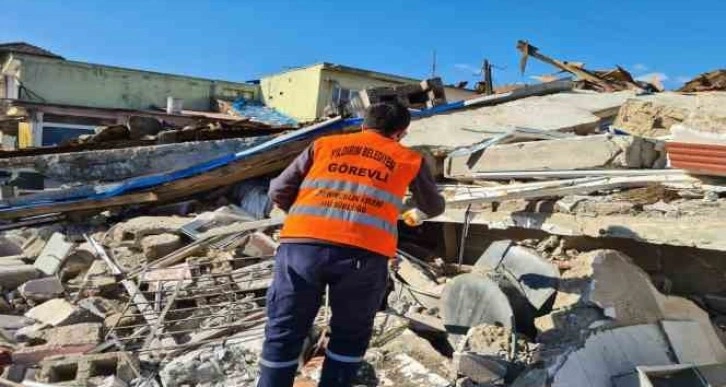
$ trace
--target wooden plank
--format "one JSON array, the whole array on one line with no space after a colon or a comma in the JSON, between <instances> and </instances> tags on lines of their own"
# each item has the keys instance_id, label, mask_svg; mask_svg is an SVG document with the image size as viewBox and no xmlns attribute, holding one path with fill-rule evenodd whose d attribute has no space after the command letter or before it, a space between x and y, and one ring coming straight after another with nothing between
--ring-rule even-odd
<instances>
[{"instance_id":1,"label":"wooden plank","mask_svg":"<svg viewBox=\"0 0 726 387\"><path fill-rule=\"evenodd\" d=\"M0 211L0 219L11 219L41 215L52 213L65 213L78 211L107 209L109 208L134 204L140 204L154 202L158 200L158 196L152 192L145 192L104 199L98 199L78 201L63 203L53 203L37 207L16 209L12 209L4 211Z\"/></svg>"}]
</instances>

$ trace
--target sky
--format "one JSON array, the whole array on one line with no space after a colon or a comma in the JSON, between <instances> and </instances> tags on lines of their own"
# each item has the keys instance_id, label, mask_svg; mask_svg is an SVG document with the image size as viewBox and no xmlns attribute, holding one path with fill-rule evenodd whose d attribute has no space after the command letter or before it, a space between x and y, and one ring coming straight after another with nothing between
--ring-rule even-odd
<instances>
[{"instance_id":1,"label":"sky","mask_svg":"<svg viewBox=\"0 0 726 387\"><path fill-rule=\"evenodd\" d=\"M434 51L436 55L436 74L449 83L478 80L482 59L487 58L494 66L494 84L535 82L533 76L556 73L552 67L530 59L525 74L518 72L519 53L515 48L517 40L524 39L539 48L541 53L565 60L584 62L589 69L610 68L620 64L637 76L648 79L655 75L670 89L701 73L726 66L726 29L726 1L720 0L498 0L444 0L436 1L376 0L357 1L291 0L124 1L88 0L4 0L0 33L0 42L23 41L43 47L72 60L235 81L251 80L286 69L324 61L418 78L431 75Z\"/></svg>"}]
</instances>

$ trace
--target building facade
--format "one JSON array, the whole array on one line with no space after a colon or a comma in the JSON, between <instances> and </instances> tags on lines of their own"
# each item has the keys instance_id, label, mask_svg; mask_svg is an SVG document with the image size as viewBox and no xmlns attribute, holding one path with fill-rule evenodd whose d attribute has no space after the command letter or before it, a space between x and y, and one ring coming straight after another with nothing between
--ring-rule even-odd
<instances>
[{"instance_id":1,"label":"building facade","mask_svg":"<svg viewBox=\"0 0 726 387\"><path fill-rule=\"evenodd\" d=\"M6 150L15 141L20 147L54 145L59 139L76 137L80 134L91 133L96 126L120 123L130 115L162 115L169 96L181 101L184 109L209 112L215 110L217 99L232 100L241 97L254 100L259 99L259 86L254 84L223 81L123 68L68 60L40 48L23 43L0 44L0 96L5 102L2 120L3 146Z\"/></svg>"},{"instance_id":2,"label":"building facade","mask_svg":"<svg viewBox=\"0 0 726 387\"><path fill-rule=\"evenodd\" d=\"M289 115L300 121L311 121L335 112L337 107L352 100L360 90L372 87L394 86L409 83L419 83L416 79L328 63L321 63L305 67L293 69L265 77L260 80L261 95L265 104L274 108L285 114ZM475 91L450 87L446 87L447 100L451 102L465 99L475 95Z\"/></svg>"}]
</instances>

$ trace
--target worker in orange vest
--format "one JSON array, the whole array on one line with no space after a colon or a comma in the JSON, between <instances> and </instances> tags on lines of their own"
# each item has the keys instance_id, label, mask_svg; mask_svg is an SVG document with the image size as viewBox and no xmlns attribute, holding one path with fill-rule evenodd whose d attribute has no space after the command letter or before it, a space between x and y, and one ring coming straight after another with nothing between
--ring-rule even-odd
<instances>
[{"instance_id":1,"label":"worker in orange vest","mask_svg":"<svg viewBox=\"0 0 726 387\"><path fill-rule=\"evenodd\" d=\"M322 301L325 287L329 286L329 299L332 312L329 342L319 384L323 387L350 386L361 363L372 334L373 320L385 296L388 283L388 263L395 255L397 244L397 221L402 211L407 224L419 225L425 217L439 216L444 210L444 200L438 192L433 177L420 154L403 146L398 142L405 136L411 118L408 109L398 104L374 104L367 109L361 132L324 137L317 140L271 183L269 193L271 200L288 214L281 233L281 243L276 255L274 279L267 293L267 323L263 350L260 361L260 377L257 387L287 387L293 384L304 341L311 329ZM414 207L405 212L403 200L408 188L411 192Z\"/></svg>"}]
</instances>

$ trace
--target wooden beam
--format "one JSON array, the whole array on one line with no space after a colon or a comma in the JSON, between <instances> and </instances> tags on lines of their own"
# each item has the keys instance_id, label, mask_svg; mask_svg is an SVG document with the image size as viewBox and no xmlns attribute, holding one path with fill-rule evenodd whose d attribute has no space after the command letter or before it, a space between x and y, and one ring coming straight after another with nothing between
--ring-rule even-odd
<instances>
[{"instance_id":1,"label":"wooden beam","mask_svg":"<svg viewBox=\"0 0 726 387\"><path fill-rule=\"evenodd\" d=\"M12 209L5 211L0 211L0 219L13 219L53 213L64 213L88 210L98 210L127 205L154 202L158 200L158 196L152 192L145 192L104 199L98 199L78 201L63 203L55 203L29 208Z\"/></svg>"}]
</instances>

